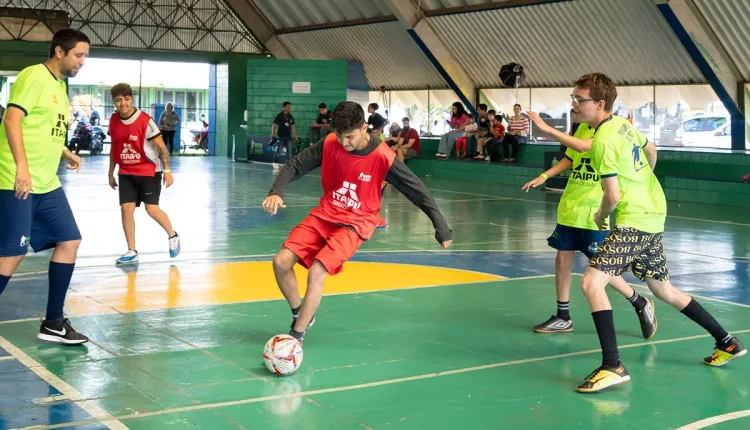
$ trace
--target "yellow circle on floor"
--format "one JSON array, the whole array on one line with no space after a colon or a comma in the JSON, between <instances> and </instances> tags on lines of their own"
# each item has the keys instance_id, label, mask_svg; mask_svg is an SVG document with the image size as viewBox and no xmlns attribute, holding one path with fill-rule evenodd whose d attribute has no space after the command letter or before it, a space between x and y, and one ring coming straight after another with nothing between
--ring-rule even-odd
<instances>
[{"instance_id":1,"label":"yellow circle on floor","mask_svg":"<svg viewBox=\"0 0 750 430\"><path fill-rule=\"evenodd\" d=\"M125 312L279 299L283 297L278 288L270 261L252 262L237 262L202 265L171 266L162 268L150 267L139 272L136 267L129 268L130 272L87 284L77 286L70 293L66 307L72 315L86 315L119 312ZM462 284L504 280L501 276L450 268L376 262L347 262L342 273L327 278L324 288L324 295L355 293ZM301 295L305 292L307 271L297 264L295 270Z\"/></svg>"}]
</instances>

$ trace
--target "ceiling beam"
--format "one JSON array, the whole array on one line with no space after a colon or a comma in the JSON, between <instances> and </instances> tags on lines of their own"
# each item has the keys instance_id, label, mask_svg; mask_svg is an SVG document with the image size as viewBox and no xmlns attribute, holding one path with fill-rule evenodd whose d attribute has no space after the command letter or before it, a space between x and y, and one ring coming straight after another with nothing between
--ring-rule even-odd
<instances>
[{"instance_id":1,"label":"ceiling beam","mask_svg":"<svg viewBox=\"0 0 750 430\"><path fill-rule=\"evenodd\" d=\"M731 118L732 149L745 149L745 124L744 87L741 74L698 9L693 0L655 0L656 5L670 27L704 77L708 82L729 113Z\"/></svg>"},{"instance_id":2,"label":"ceiling beam","mask_svg":"<svg viewBox=\"0 0 750 430\"><path fill-rule=\"evenodd\" d=\"M274 33L275 29L259 11L254 6L250 0L224 0L225 4L229 7L244 24L246 27L265 48L265 54L274 56L279 59L293 59L294 57Z\"/></svg>"},{"instance_id":3,"label":"ceiling beam","mask_svg":"<svg viewBox=\"0 0 750 430\"><path fill-rule=\"evenodd\" d=\"M520 7L571 1L572 0L506 0L506 1L454 7L436 9L423 11L423 16L428 17L467 13L484 11Z\"/></svg>"},{"instance_id":4,"label":"ceiling beam","mask_svg":"<svg viewBox=\"0 0 750 430\"><path fill-rule=\"evenodd\" d=\"M397 17L393 15L386 15L388 16L366 18L362 18L350 20L333 22L321 24L314 24L310 25L279 29L275 30L275 34L284 34L304 32L309 31L344 27L371 24L398 21Z\"/></svg>"}]
</instances>

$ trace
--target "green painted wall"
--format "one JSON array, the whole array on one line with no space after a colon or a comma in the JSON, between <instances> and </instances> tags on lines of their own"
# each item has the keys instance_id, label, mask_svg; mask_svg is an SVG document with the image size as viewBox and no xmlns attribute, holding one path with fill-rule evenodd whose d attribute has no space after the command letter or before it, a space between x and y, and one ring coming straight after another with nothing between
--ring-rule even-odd
<instances>
[{"instance_id":1,"label":"green painted wall","mask_svg":"<svg viewBox=\"0 0 750 430\"><path fill-rule=\"evenodd\" d=\"M292 113L295 119L297 131L305 144L308 140L309 126L317 117L319 103L326 103L331 110L341 101L346 100L347 80L347 61L269 60L247 60L247 88L248 134L252 136L261 136L265 139L269 139L273 120L281 110L283 101L289 101L292 105ZM292 82L310 82L311 90L309 94L292 94ZM246 141L244 141L240 152L240 145L238 140L237 149L238 158L246 158Z\"/></svg>"},{"instance_id":2,"label":"green painted wall","mask_svg":"<svg viewBox=\"0 0 750 430\"><path fill-rule=\"evenodd\" d=\"M750 155L713 153L687 152L660 150L658 154L656 172L668 200L678 202L690 202L731 206L750 207L750 184L742 183L740 178L750 170ZM434 156L439 141L434 139L426 139L421 142L420 158L407 161L408 166L419 176L430 176L435 178L520 186L539 174L543 168L544 152L557 150L558 145L521 145L519 160L524 164L514 165L470 161L436 160Z\"/></svg>"}]
</instances>

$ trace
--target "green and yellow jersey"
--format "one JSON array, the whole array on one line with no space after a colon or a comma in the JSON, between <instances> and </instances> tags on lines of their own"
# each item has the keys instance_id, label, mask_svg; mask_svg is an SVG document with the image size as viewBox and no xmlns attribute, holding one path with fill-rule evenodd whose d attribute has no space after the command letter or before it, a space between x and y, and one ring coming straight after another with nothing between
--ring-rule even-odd
<instances>
[{"instance_id":1,"label":"green and yellow jersey","mask_svg":"<svg viewBox=\"0 0 750 430\"><path fill-rule=\"evenodd\" d=\"M615 224L633 228L648 233L663 233L666 215L666 200L662 187L651 169L643 149L648 142L647 138L630 124L626 119L616 116L611 116L596 128L591 151L592 165L602 178L617 177L620 194L620 199L615 210Z\"/></svg>"},{"instance_id":2,"label":"green and yellow jersey","mask_svg":"<svg viewBox=\"0 0 750 430\"><path fill-rule=\"evenodd\" d=\"M566 157L572 161L572 170L558 207L557 218L558 224L566 226L590 230L599 230L594 221L594 216L600 206L603 195L599 176L592 165L590 152L581 153L569 148L565 152ZM594 137L594 130L585 123L581 123L574 136L585 141Z\"/></svg>"},{"instance_id":3,"label":"green and yellow jersey","mask_svg":"<svg viewBox=\"0 0 750 430\"><path fill-rule=\"evenodd\" d=\"M27 159L34 194L48 193L62 186L57 174L66 138L69 103L65 81L57 79L44 64L36 64L21 71L11 89L8 106L17 108L25 112L21 124L24 148ZM9 144L4 119L0 129L0 190L13 190L15 185L16 165Z\"/></svg>"}]
</instances>

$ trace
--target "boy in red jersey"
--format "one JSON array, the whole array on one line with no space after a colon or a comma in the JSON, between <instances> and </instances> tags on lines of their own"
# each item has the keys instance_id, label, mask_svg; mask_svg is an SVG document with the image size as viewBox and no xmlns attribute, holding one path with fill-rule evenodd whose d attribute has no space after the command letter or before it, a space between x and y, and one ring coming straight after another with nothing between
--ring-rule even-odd
<instances>
[{"instance_id":1,"label":"boy in red jersey","mask_svg":"<svg viewBox=\"0 0 750 430\"><path fill-rule=\"evenodd\" d=\"M290 334L302 342L306 329L314 323L314 315L320 304L325 279L342 271L343 265L373 233L378 225L381 202L381 185L384 180L391 184L424 212L430 219L436 231L435 237L443 248L448 248L452 241L452 233L435 202L422 182L402 163L396 159L396 155L379 137L368 134L363 109L358 103L340 102L333 112L332 127L335 132L284 164L262 206L269 213L274 215L279 207L285 208L282 198L286 185L320 166L324 193L319 203L301 223L294 228L273 261L273 268L277 282L292 311L293 318ZM298 263L309 270L304 304L300 297L294 267Z\"/></svg>"},{"instance_id":2,"label":"boy in red jersey","mask_svg":"<svg viewBox=\"0 0 750 430\"><path fill-rule=\"evenodd\" d=\"M123 228L129 250L115 262L119 264L138 262L138 252L135 246L135 229L134 212L141 202L145 203L147 213L167 232L169 239L169 251L172 259L180 253L180 239L177 233L173 231L170 219L158 206L162 179L167 188L172 185L173 180L169 166L168 151L162 139L160 131L154 121L148 114L133 107L132 87L125 83L121 83L112 87L111 94L117 110L111 117L108 133L111 137L111 154L109 172L109 184L114 190L118 185L114 175L115 165L119 165L118 175L120 180L119 196L121 208Z\"/></svg>"}]
</instances>

